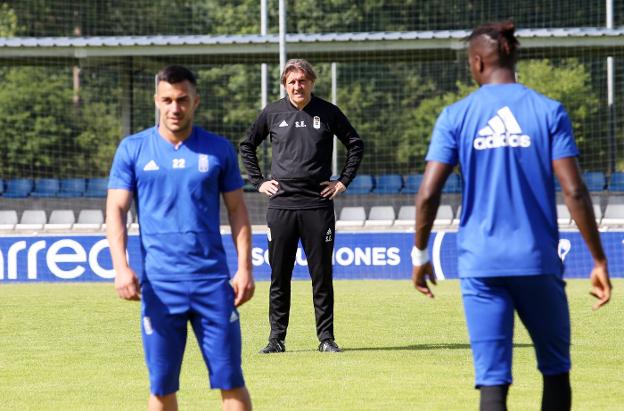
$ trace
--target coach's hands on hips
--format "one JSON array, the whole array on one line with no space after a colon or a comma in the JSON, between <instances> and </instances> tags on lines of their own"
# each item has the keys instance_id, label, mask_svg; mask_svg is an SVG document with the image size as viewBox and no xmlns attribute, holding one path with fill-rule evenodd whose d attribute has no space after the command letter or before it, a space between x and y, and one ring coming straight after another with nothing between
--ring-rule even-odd
<instances>
[{"instance_id":1,"label":"coach's hands on hips","mask_svg":"<svg viewBox=\"0 0 624 411\"><path fill-rule=\"evenodd\" d=\"M140 300L140 290L138 278L135 272L128 266L119 269L115 269L115 276L114 285L118 295L121 299L136 301Z\"/></svg>"},{"instance_id":2,"label":"coach's hands on hips","mask_svg":"<svg viewBox=\"0 0 624 411\"><path fill-rule=\"evenodd\" d=\"M593 310L597 310L610 301L612 286L610 280L606 263L596 263L590 274L591 289L590 294L599 300L592 306Z\"/></svg>"},{"instance_id":3,"label":"coach's hands on hips","mask_svg":"<svg viewBox=\"0 0 624 411\"><path fill-rule=\"evenodd\" d=\"M336 180L334 181L329 181L321 182L320 185L324 187L320 194L323 197L328 198L333 200L339 193L346 191L346 187L341 181Z\"/></svg>"},{"instance_id":4,"label":"coach's hands on hips","mask_svg":"<svg viewBox=\"0 0 624 411\"><path fill-rule=\"evenodd\" d=\"M262 183L258 190L261 193L263 193L270 197L276 194L279 189L279 183L275 180L270 180L263 183Z\"/></svg>"},{"instance_id":5,"label":"coach's hands on hips","mask_svg":"<svg viewBox=\"0 0 624 411\"><path fill-rule=\"evenodd\" d=\"M235 296L235 300L234 302L236 307L240 306L252 298L254 294L255 288L255 283L251 271L247 270L238 270L230 282L234 290Z\"/></svg>"},{"instance_id":6,"label":"coach's hands on hips","mask_svg":"<svg viewBox=\"0 0 624 411\"><path fill-rule=\"evenodd\" d=\"M412 277L412 281L416 289L427 297L434 298L434 295L429 287L427 281L427 277L433 285L437 285L436 277L432 266L431 262L427 262L423 264L418 266L413 266Z\"/></svg>"}]
</instances>

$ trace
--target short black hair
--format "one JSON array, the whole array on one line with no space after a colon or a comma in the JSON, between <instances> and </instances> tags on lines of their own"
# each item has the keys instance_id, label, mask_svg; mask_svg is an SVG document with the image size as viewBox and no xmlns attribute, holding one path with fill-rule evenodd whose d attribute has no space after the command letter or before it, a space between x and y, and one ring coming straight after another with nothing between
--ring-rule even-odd
<instances>
[{"instance_id":1,"label":"short black hair","mask_svg":"<svg viewBox=\"0 0 624 411\"><path fill-rule=\"evenodd\" d=\"M515 36L515 24L510 20L505 21L487 23L479 26L474 29L467 39L469 42L481 36L485 36L487 37L496 43L500 66L514 67L517 59L517 51L519 44L519 42Z\"/></svg>"},{"instance_id":2,"label":"short black hair","mask_svg":"<svg viewBox=\"0 0 624 411\"><path fill-rule=\"evenodd\" d=\"M184 81L188 81L196 88L197 82L195 75L187 68L183 66L177 65L170 65L160 70L157 75L157 81L158 83L162 81L172 84L179 83Z\"/></svg>"}]
</instances>

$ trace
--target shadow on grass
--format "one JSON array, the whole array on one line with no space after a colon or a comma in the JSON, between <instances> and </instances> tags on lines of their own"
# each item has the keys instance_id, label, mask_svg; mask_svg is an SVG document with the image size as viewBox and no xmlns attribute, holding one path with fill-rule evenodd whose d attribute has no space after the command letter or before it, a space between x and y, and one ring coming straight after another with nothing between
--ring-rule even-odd
<instances>
[{"instance_id":1,"label":"shadow on grass","mask_svg":"<svg viewBox=\"0 0 624 411\"><path fill-rule=\"evenodd\" d=\"M438 350L469 350L471 345L464 343L441 343L439 344L416 344L404 346L382 347L342 347L343 352L354 351L415 351ZM293 350L287 350L285 354L292 353L301 353L319 351L316 349L295 349ZM513 348L532 348L533 344L521 343L514 343Z\"/></svg>"},{"instance_id":2,"label":"shadow on grass","mask_svg":"<svg viewBox=\"0 0 624 411\"><path fill-rule=\"evenodd\" d=\"M404 346L384 347L367 347L343 348L343 351L392 351L399 350L415 351L434 350L457 349L461 350L466 349L470 349L470 345L465 343L441 343L439 344L416 344ZM522 348L533 347L533 344L519 343L514 343L513 348Z\"/></svg>"}]
</instances>

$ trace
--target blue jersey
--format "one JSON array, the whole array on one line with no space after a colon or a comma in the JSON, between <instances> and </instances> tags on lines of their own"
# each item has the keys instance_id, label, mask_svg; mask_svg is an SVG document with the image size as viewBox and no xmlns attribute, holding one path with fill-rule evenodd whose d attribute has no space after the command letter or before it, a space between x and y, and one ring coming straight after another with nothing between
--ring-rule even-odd
<instances>
[{"instance_id":1,"label":"blue jersey","mask_svg":"<svg viewBox=\"0 0 624 411\"><path fill-rule=\"evenodd\" d=\"M125 138L118 147L110 174L109 189L124 189L134 193L140 231L144 276L150 279L164 281L221 278L230 278L220 232L220 193L236 190L243 186L235 152L231 144L224 138L194 127L191 135L177 147L164 139L155 127Z\"/></svg>"},{"instance_id":2,"label":"blue jersey","mask_svg":"<svg viewBox=\"0 0 624 411\"><path fill-rule=\"evenodd\" d=\"M463 182L462 212L458 237L459 277L481 277L550 274L561 274L562 266L557 250L559 236L556 216L553 160L578 155L569 118L562 105L520 84L485 85L464 99L444 109L437 121L426 160L455 165L460 164Z\"/></svg>"}]
</instances>

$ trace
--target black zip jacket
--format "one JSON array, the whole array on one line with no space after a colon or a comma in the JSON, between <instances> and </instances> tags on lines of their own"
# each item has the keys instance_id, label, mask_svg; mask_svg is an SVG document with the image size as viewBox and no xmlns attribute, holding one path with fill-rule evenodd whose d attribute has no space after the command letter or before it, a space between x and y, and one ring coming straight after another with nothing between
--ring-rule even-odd
<instances>
[{"instance_id":1,"label":"black zip jacket","mask_svg":"<svg viewBox=\"0 0 624 411\"><path fill-rule=\"evenodd\" d=\"M346 186L353 180L363 157L363 142L344 114L334 105L313 95L310 101L301 111L292 104L287 96L266 106L247 132L245 138L240 144L240 153L251 183L258 189L263 182L270 180L263 176L259 167L256 149L268 136L271 142L272 152L271 177L279 182L279 191L269 199L269 208L297 209L327 207L332 205L332 201L320 196L322 182L330 180L334 134L347 148L345 165L339 177L340 181Z\"/></svg>"}]
</instances>

